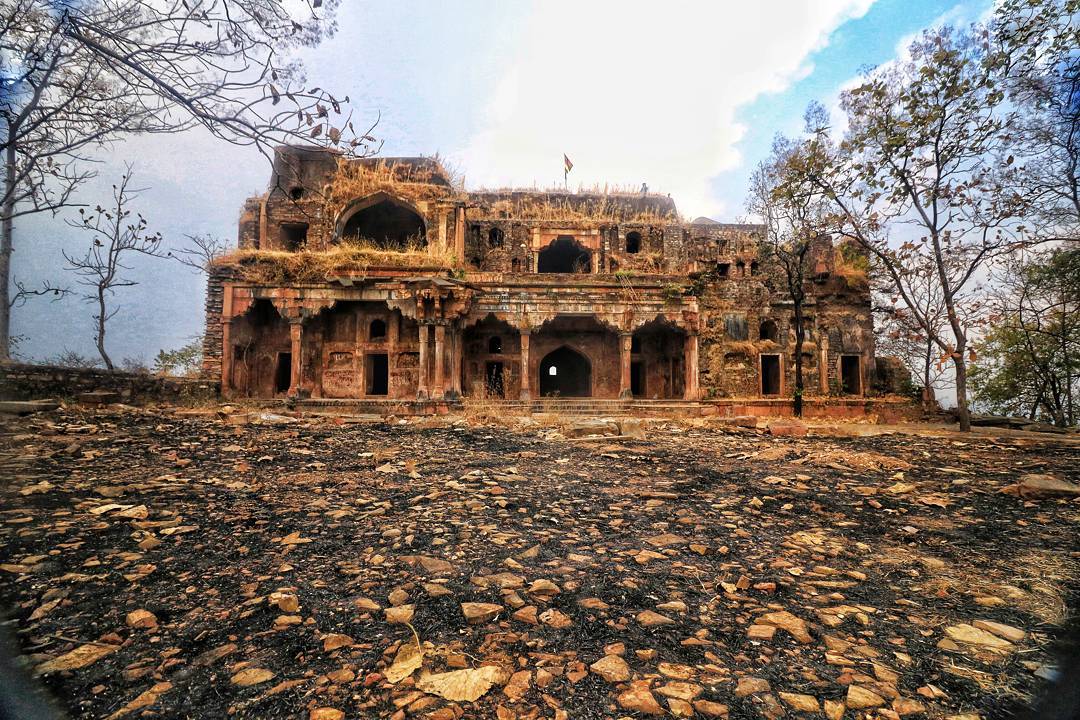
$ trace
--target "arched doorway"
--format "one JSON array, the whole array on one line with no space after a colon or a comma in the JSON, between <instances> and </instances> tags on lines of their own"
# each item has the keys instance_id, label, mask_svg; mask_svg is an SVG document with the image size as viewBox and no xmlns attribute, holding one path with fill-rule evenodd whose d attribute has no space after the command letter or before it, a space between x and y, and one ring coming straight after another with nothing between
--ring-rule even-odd
<instances>
[{"instance_id":1,"label":"arched doorway","mask_svg":"<svg viewBox=\"0 0 1080 720\"><path fill-rule=\"evenodd\" d=\"M229 383L232 397L270 398L284 395L291 387L292 349L288 322L283 318L270 299L256 299L244 314L233 318L230 345L231 359Z\"/></svg>"},{"instance_id":2,"label":"arched doorway","mask_svg":"<svg viewBox=\"0 0 1080 720\"><path fill-rule=\"evenodd\" d=\"M540 252L538 256L537 273L589 273L591 269L591 257L589 252L584 248L571 236L564 235L559 237Z\"/></svg>"},{"instance_id":3,"label":"arched doorway","mask_svg":"<svg viewBox=\"0 0 1080 720\"><path fill-rule=\"evenodd\" d=\"M551 352L542 359L539 369L539 387L541 396L557 395L563 397L588 397L592 395L591 367L587 357L567 346L563 346Z\"/></svg>"},{"instance_id":4,"label":"arched doorway","mask_svg":"<svg viewBox=\"0 0 1080 720\"><path fill-rule=\"evenodd\" d=\"M384 193L379 193L356 204L341 227L340 236L342 240L356 242L368 242L382 249L401 251L420 247L425 241L425 226L422 217L409 206Z\"/></svg>"}]
</instances>

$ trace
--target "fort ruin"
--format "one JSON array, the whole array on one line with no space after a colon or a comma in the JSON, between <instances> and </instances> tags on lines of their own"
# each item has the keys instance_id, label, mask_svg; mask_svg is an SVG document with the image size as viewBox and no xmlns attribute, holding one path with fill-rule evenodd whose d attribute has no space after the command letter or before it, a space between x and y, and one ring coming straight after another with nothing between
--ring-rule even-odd
<instances>
[{"instance_id":1,"label":"fort ruin","mask_svg":"<svg viewBox=\"0 0 1080 720\"><path fill-rule=\"evenodd\" d=\"M467 396L529 401L543 397L727 402L742 399L790 399L794 386L794 316L782 270L769 258L761 226L681 219L671 198L663 194L518 190L468 192L456 185L435 158L348 159L320 148L279 147L269 191L246 202L239 227L238 251L215 262L209 281L204 371L220 380L224 397L449 403ZM805 317L804 372L806 397L869 397L897 390L896 364L875 359L869 288L862 255L823 238L811 250Z\"/></svg>"}]
</instances>

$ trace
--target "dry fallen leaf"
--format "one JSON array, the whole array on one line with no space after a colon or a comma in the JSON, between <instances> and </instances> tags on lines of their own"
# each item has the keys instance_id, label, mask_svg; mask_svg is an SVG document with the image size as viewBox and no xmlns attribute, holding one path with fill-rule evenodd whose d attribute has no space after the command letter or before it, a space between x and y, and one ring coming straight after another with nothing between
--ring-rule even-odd
<instances>
[{"instance_id":1,"label":"dry fallen leaf","mask_svg":"<svg viewBox=\"0 0 1080 720\"><path fill-rule=\"evenodd\" d=\"M410 642L400 647L392 663L384 674L387 681L393 684L399 682L421 667L423 656L418 644Z\"/></svg>"},{"instance_id":2,"label":"dry fallen leaf","mask_svg":"<svg viewBox=\"0 0 1080 720\"><path fill-rule=\"evenodd\" d=\"M503 673L498 667L486 666L476 669L465 669L432 675L425 675L420 677L417 683L417 687L424 692L437 695L451 701L473 702L486 693Z\"/></svg>"},{"instance_id":3,"label":"dry fallen leaf","mask_svg":"<svg viewBox=\"0 0 1080 720\"><path fill-rule=\"evenodd\" d=\"M236 685L244 687L262 683L272 679L275 675L273 672L262 668L247 668L238 672L231 677L231 682Z\"/></svg>"},{"instance_id":4,"label":"dry fallen leaf","mask_svg":"<svg viewBox=\"0 0 1080 720\"><path fill-rule=\"evenodd\" d=\"M88 643L58 657L44 663L37 668L37 672L44 674L57 671L79 669L87 666L117 651L120 646L101 643Z\"/></svg>"}]
</instances>

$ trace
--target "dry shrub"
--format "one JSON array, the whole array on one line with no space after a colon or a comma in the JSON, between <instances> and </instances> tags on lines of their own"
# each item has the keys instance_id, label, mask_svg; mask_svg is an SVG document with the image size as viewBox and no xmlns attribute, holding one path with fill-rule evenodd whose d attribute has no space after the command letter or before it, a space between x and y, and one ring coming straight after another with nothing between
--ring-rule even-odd
<instances>
[{"instance_id":1,"label":"dry shrub","mask_svg":"<svg viewBox=\"0 0 1080 720\"><path fill-rule=\"evenodd\" d=\"M742 355L749 359L757 355L759 351L758 344L752 341L731 341L722 343L721 350L725 355L728 354Z\"/></svg>"},{"instance_id":2,"label":"dry shrub","mask_svg":"<svg viewBox=\"0 0 1080 720\"><path fill-rule=\"evenodd\" d=\"M987 596L1004 599L1009 607L1027 613L1050 625L1061 625L1069 615L1066 596L1071 579L1077 575L1076 563L1058 549L1031 549L1023 554L996 553L991 549L985 554L973 553L962 562L950 562L919 554L908 546L887 546L875 550L875 562L883 566L915 566L927 577L921 589L929 595L962 593L972 596Z\"/></svg>"},{"instance_id":3,"label":"dry shrub","mask_svg":"<svg viewBox=\"0 0 1080 720\"><path fill-rule=\"evenodd\" d=\"M323 251L316 252L305 250L296 252L257 250L238 250L215 260L214 267L233 269L241 280L257 284L282 284L288 282L323 282L329 276L351 273L363 273L372 267L452 269L453 258L449 251L439 252L428 249L411 249L403 251L385 250L365 241L350 241Z\"/></svg>"},{"instance_id":4,"label":"dry shrub","mask_svg":"<svg viewBox=\"0 0 1080 720\"><path fill-rule=\"evenodd\" d=\"M826 448L812 451L791 464L810 464L828 467L840 466L861 471L887 471L906 470L913 468L911 464L902 459L868 451L860 452L838 448Z\"/></svg>"},{"instance_id":5,"label":"dry shrub","mask_svg":"<svg viewBox=\"0 0 1080 720\"><path fill-rule=\"evenodd\" d=\"M833 273L843 278L850 287L856 288L869 286L868 272L869 268L869 261L865 256L847 244L841 244L834 249L834 266Z\"/></svg>"},{"instance_id":6,"label":"dry shrub","mask_svg":"<svg viewBox=\"0 0 1080 720\"><path fill-rule=\"evenodd\" d=\"M560 191L514 191L508 190L492 191L480 190L471 196L479 205L475 209L475 217L479 219L493 218L498 219L512 218L516 220L539 221L562 221L598 225L620 223L630 223L648 225L663 225L679 221L678 213L650 205L643 207L636 200L642 196L632 196L628 194L570 194Z\"/></svg>"}]
</instances>

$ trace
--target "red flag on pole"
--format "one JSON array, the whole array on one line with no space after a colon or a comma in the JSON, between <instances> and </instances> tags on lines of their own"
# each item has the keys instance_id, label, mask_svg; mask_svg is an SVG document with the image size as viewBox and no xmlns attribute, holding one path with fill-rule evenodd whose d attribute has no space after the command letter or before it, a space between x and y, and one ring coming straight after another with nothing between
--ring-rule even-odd
<instances>
[{"instance_id":1,"label":"red flag on pole","mask_svg":"<svg viewBox=\"0 0 1080 720\"><path fill-rule=\"evenodd\" d=\"M564 152L564 169L565 167L564 174L565 174L572 170L573 164L566 154Z\"/></svg>"}]
</instances>

